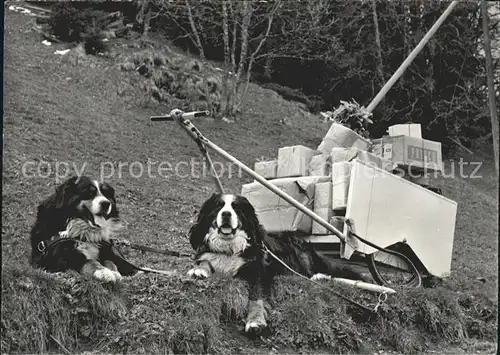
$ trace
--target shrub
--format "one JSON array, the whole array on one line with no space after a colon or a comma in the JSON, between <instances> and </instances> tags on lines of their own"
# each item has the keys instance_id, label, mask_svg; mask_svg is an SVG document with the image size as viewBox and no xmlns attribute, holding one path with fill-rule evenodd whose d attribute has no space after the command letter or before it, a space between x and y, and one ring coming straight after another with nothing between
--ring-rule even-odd
<instances>
[{"instance_id":1,"label":"shrub","mask_svg":"<svg viewBox=\"0 0 500 355\"><path fill-rule=\"evenodd\" d=\"M107 51L107 47L106 44L101 40L103 39L100 33L96 31L94 31L84 36L84 43L85 53L95 55L99 53L103 53Z\"/></svg>"},{"instance_id":2,"label":"shrub","mask_svg":"<svg viewBox=\"0 0 500 355\"><path fill-rule=\"evenodd\" d=\"M49 23L52 33L57 37L63 41L70 42L79 42L84 41L89 43L84 46L91 48L102 46L102 44L96 44L102 40L99 36L104 27L104 23L101 19L106 15L106 12L89 8L82 7L77 4L69 3L57 3L54 7Z\"/></svg>"}]
</instances>

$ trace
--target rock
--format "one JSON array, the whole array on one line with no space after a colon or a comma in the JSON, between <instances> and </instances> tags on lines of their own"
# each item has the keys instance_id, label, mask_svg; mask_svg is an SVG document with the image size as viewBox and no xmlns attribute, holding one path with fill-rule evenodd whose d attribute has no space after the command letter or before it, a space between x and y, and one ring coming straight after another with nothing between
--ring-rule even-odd
<instances>
[{"instance_id":1,"label":"rock","mask_svg":"<svg viewBox=\"0 0 500 355\"><path fill-rule=\"evenodd\" d=\"M123 81L122 82L118 84L117 93L120 96L124 96L133 91L133 87L129 84Z\"/></svg>"},{"instance_id":2,"label":"rock","mask_svg":"<svg viewBox=\"0 0 500 355\"><path fill-rule=\"evenodd\" d=\"M128 62L120 64L120 69L123 71L132 71L136 69L136 66L131 62Z\"/></svg>"},{"instance_id":3,"label":"rock","mask_svg":"<svg viewBox=\"0 0 500 355\"><path fill-rule=\"evenodd\" d=\"M72 50L75 54L76 55L80 58L84 58L86 57L86 53L83 42L73 49Z\"/></svg>"},{"instance_id":4,"label":"rock","mask_svg":"<svg viewBox=\"0 0 500 355\"><path fill-rule=\"evenodd\" d=\"M139 73L140 74L147 77L151 76L151 71L149 67L146 63L144 63L138 67L137 70Z\"/></svg>"},{"instance_id":5,"label":"rock","mask_svg":"<svg viewBox=\"0 0 500 355\"><path fill-rule=\"evenodd\" d=\"M76 66L84 59L86 58L86 55L85 50L83 44L79 44L78 46L69 51L69 53L64 56L63 57L63 62L69 62L71 65Z\"/></svg>"},{"instance_id":6,"label":"rock","mask_svg":"<svg viewBox=\"0 0 500 355\"><path fill-rule=\"evenodd\" d=\"M205 79L205 80L208 90L209 93L220 93L221 83L219 79L217 77L213 76L210 76Z\"/></svg>"},{"instance_id":7,"label":"rock","mask_svg":"<svg viewBox=\"0 0 500 355\"><path fill-rule=\"evenodd\" d=\"M202 72L204 68L202 63L200 61L193 59L188 61L187 61L184 66L186 70L190 70L200 72Z\"/></svg>"},{"instance_id":8,"label":"rock","mask_svg":"<svg viewBox=\"0 0 500 355\"><path fill-rule=\"evenodd\" d=\"M153 85L151 88L151 96L159 102L161 102L163 100L163 96L161 91L157 86Z\"/></svg>"},{"instance_id":9,"label":"rock","mask_svg":"<svg viewBox=\"0 0 500 355\"><path fill-rule=\"evenodd\" d=\"M102 37L105 39L112 39L117 37L115 31L113 30L105 30L101 32Z\"/></svg>"}]
</instances>

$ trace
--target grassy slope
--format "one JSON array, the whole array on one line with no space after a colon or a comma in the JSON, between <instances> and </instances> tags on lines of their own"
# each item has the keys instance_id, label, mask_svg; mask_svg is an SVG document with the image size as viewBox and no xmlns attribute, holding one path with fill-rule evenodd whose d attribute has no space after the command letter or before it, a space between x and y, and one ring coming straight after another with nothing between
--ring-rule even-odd
<instances>
[{"instance_id":1,"label":"grassy slope","mask_svg":"<svg viewBox=\"0 0 500 355\"><path fill-rule=\"evenodd\" d=\"M2 222L2 266L8 266L1 280L12 280L12 274L31 275L37 283L46 276L32 275L24 269L10 271L10 264L26 264L28 259L28 234L36 212L36 204L48 195L55 186L54 175L44 178L27 178L20 173L24 161L50 161L53 169L55 162L86 163L85 174L97 176L103 161L128 162L167 161L172 164L199 158L197 149L180 128L165 123L153 124L147 119L150 115L168 111L174 107L138 108L135 100L127 100L117 94L117 88L126 76L104 59L93 59L74 68L53 53L57 46L44 47L26 24L28 17L7 12L5 22L4 99L4 156ZM116 187L122 214L129 226L124 237L157 247L166 246L172 249L190 251L185 234L194 212L214 188L210 178L177 177L133 178L126 169L121 177L116 174L108 180ZM459 202L453 264L453 275L446 288L482 294L496 302L497 284L497 202L491 166L484 166L482 172L486 178L479 180L457 179L442 181L445 195ZM286 102L271 91L252 86L244 113L234 125L203 118L197 125L208 137L250 166L260 156L274 157L279 147L292 144L304 144L315 148L327 128L317 120L301 110L297 104ZM148 290L150 297L159 302L152 289L159 286L154 281L180 287L167 292L192 294L197 288L155 278L151 281L143 278L130 282L130 297L136 311L146 299L140 294ZM130 252L131 261L152 267L165 268L173 267L183 274L190 265L187 260ZM201 329L206 338L220 341L214 349L234 349L258 346L244 340L238 332L232 340L204 333L214 328ZM179 343L163 338L157 343L151 336L153 322L146 327L148 344L184 344L178 351L204 350L185 348L189 341ZM242 183L249 179L227 178L223 180L229 191L238 192ZM297 334L307 339L306 330L297 329L298 333L282 334L281 339L297 340ZM290 310L283 309L273 317L281 316L285 322L302 317L296 314L286 318L285 313ZM2 288L2 298L22 291ZM236 318L241 321L240 308L237 304ZM208 322L217 316L212 314L203 319ZM349 343L343 349L360 348ZM315 314L308 314L304 319L315 319ZM318 343L328 347L329 342L324 340ZM214 286L206 284L206 288L214 292ZM486 282L477 281L475 277L484 277ZM173 319L182 324L184 318L180 317ZM405 349L404 345L385 344ZM309 302L299 297L296 302ZM280 293L284 298L290 290ZM309 286L298 284L303 289Z\"/></svg>"}]
</instances>

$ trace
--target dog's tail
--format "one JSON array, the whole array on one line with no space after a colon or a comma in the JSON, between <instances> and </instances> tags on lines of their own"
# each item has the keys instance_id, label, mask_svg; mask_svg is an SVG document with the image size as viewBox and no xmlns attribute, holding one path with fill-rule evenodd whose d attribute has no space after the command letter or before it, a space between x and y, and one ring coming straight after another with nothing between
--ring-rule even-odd
<instances>
[{"instance_id":1,"label":"dog's tail","mask_svg":"<svg viewBox=\"0 0 500 355\"><path fill-rule=\"evenodd\" d=\"M349 264L349 261L341 259L337 259L329 258L325 256L319 254L315 251L313 251L313 256L315 269L322 273L329 275L334 278L342 278L367 282L370 280L359 272L354 269L352 265Z\"/></svg>"}]
</instances>

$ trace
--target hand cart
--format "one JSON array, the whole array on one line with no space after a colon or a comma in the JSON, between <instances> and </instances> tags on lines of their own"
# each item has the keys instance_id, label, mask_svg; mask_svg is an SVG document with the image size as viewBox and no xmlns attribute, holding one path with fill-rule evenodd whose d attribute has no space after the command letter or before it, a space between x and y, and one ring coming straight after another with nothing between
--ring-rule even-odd
<instances>
[{"instance_id":1,"label":"hand cart","mask_svg":"<svg viewBox=\"0 0 500 355\"><path fill-rule=\"evenodd\" d=\"M224 159L235 164L242 170L264 186L325 228L339 239L341 244L341 251L346 248L357 251L362 243L379 250L377 260L371 255L360 255L368 264L371 275L379 285L393 287L403 286L408 287L419 287L422 281L420 272L411 260L401 252L387 248L382 248L356 234L354 221L346 219L347 233L344 234L328 222L261 176L234 157L203 136L190 120L198 117L209 116L209 111L184 112L178 109L174 109L168 115L154 116L150 118L152 122L167 121L176 121L196 143L205 159L219 192L224 193L223 187L216 173L207 148L209 148ZM387 264L380 263L381 256L390 257L391 262ZM385 271L389 271L391 278L385 275ZM347 253L348 256L354 253Z\"/></svg>"}]
</instances>

